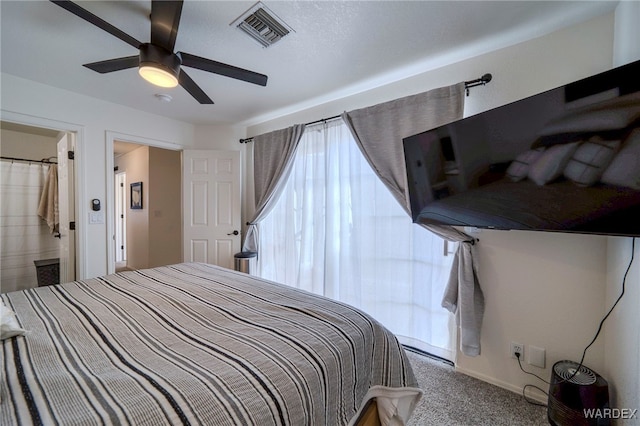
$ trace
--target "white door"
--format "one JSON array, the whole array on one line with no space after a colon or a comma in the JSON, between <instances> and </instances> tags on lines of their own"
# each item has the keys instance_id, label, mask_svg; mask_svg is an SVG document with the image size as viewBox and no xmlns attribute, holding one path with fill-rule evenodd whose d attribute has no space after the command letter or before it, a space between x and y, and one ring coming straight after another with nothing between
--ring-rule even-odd
<instances>
[{"instance_id":1,"label":"white door","mask_svg":"<svg viewBox=\"0 0 640 426\"><path fill-rule=\"evenodd\" d=\"M126 261L126 186L126 172L122 172L115 175L115 262L122 262Z\"/></svg>"},{"instance_id":2,"label":"white door","mask_svg":"<svg viewBox=\"0 0 640 426\"><path fill-rule=\"evenodd\" d=\"M60 251L59 255L60 259L60 283L76 280L75 265L75 189L73 153L75 142L73 133L64 133L60 138L57 144L58 156L58 178L59 231L60 238L59 245Z\"/></svg>"},{"instance_id":3,"label":"white door","mask_svg":"<svg viewBox=\"0 0 640 426\"><path fill-rule=\"evenodd\" d=\"M183 155L183 185L184 261L211 263L232 269L234 265L234 254L240 250L241 241L240 188L240 151L184 150Z\"/></svg>"}]
</instances>

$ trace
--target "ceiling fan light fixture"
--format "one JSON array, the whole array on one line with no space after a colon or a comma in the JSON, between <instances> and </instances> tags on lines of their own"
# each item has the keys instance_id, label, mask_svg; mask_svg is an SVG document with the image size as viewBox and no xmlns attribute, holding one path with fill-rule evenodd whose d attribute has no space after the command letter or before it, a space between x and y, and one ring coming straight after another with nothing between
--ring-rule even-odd
<instances>
[{"instance_id":1,"label":"ceiling fan light fixture","mask_svg":"<svg viewBox=\"0 0 640 426\"><path fill-rule=\"evenodd\" d=\"M148 43L144 43L140 48L139 74L146 80L157 86L168 88L175 87L179 84L178 76L180 71L181 60L178 56L166 50L159 46Z\"/></svg>"},{"instance_id":2,"label":"ceiling fan light fixture","mask_svg":"<svg viewBox=\"0 0 640 426\"><path fill-rule=\"evenodd\" d=\"M144 79L153 84L160 87L170 88L178 86L178 80L175 75L158 67L154 64L149 64L144 66L141 65L139 68L139 73Z\"/></svg>"}]
</instances>

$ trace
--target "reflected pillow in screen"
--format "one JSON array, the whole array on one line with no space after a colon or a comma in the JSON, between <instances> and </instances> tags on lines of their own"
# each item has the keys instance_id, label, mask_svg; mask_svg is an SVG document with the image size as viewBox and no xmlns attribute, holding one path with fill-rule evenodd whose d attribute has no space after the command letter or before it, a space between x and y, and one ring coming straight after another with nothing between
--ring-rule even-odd
<instances>
[{"instance_id":1,"label":"reflected pillow in screen","mask_svg":"<svg viewBox=\"0 0 640 426\"><path fill-rule=\"evenodd\" d=\"M528 150L522 153L516 157L509 166L506 172L507 175L512 181L516 182L521 180L527 177L529 171L530 165L536 162L544 151L543 147L533 150Z\"/></svg>"},{"instance_id":2,"label":"reflected pillow in screen","mask_svg":"<svg viewBox=\"0 0 640 426\"><path fill-rule=\"evenodd\" d=\"M640 129L636 129L630 135L622 144L622 149L616 154L611 163L604 172L601 179L602 182L607 184L626 187L640 190Z\"/></svg>"},{"instance_id":3,"label":"reflected pillow in screen","mask_svg":"<svg viewBox=\"0 0 640 426\"><path fill-rule=\"evenodd\" d=\"M608 141L590 140L577 148L567 165L564 171L564 176L581 186L590 186L596 183L600 178L608 165L609 165L620 146L620 141Z\"/></svg>"},{"instance_id":4,"label":"reflected pillow in screen","mask_svg":"<svg viewBox=\"0 0 640 426\"><path fill-rule=\"evenodd\" d=\"M561 176L568 162L577 148L579 143L576 142L568 144L561 144L553 146L544 151L538 160L529 167L528 178L537 184L541 186L551 182Z\"/></svg>"}]
</instances>

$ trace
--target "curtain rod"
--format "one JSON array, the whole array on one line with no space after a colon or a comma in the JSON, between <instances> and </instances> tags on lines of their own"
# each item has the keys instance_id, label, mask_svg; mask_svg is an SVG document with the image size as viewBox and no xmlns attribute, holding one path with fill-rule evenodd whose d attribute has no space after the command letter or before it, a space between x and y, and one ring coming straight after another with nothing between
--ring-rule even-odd
<instances>
[{"instance_id":1,"label":"curtain rod","mask_svg":"<svg viewBox=\"0 0 640 426\"><path fill-rule=\"evenodd\" d=\"M481 77L477 79L469 81L465 81L464 83L465 85L466 95L469 96L469 89L480 85L485 85L491 81L492 79L492 74L488 73L486 73Z\"/></svg>"},{"instance_id":2,"label":"curtain rod","mask_svg":"<svg viewBox=\"0 0 640 426\"><path fill-rule=\"evenodd\" d=\"M490 73L486 73L481 77L477 79L464 82L467 97L469 95L469 89L481 85L485 85L492 80L492 76ZM337 119L341 117L341 115L337 115L331 117L318 120L307 123L305 123L305 126L321 123ZM248 143L253 141L253 137L243 139L239 139L239 143Z\"/></svg>"},{"instance_id":3,"label":"curtain rod","mask_svg":"<svg viewBox=\"0 0 640 426\"><path fill-rule=\"evenodd\" d=\"M19 161L33 163L53 164L57 164L57 162L55 161L51 161L52 158L56 158L58 157L53 157L45 158L41 160L36 160L13 157L11 157L1 156L0 159L7 160L15 161Z\"/></svg>"},{"instance_id":4,"label":"curtain rod","mask_svg":"<svg viewBox=\"0 0 640 426\"><path fill-rule=\"evenodd\" d=\"M335 116L334 116L317 120L311 122L305 123L305 126L308 126L316 124L323 123L341 118L342 115L337 115ZM253 141L253 137L249 137L249 138L239 140L239 143L248 143Z\"/></svg>"}]
</instances>

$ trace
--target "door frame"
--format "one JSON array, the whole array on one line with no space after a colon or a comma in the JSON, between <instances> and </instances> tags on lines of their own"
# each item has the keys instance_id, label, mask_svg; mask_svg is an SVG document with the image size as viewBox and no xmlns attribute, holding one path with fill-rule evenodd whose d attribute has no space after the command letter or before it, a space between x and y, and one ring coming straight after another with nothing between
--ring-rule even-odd
<instances>
[{"instance_id":1,"label":"door frame","mask_svg":"<svg viewBox=\"0 0 640 426\"><path fill-rule=\"evenodd\" d=\"M57 141L58 173L59 221L59 266L60 282L64 283L76 280L77 269L75 265L76 261L76 228L70 226L71 222L76 223L78 218L75 217L75 207L76 203L74 171L75 169L75 159L70 159L68 152L75 152L75 137L73 133L65 132L59 132Z\"/></svg>"},{"instance_id":2,"label":"door frame","mask_svg":"<svg viewBox=\"0 0 640 426\"><path fill-rule=\"evenodd\" d=\"M144 137L126 134L113 131L106 131L105 141L106 153L106 175L107 188L105 204L107 235L107 274L115 273L115 199L114 158L114 141L118 141L176 151L182 151L184 147L178 144Z\"/></svg>"},{"instance_id":3,"label":"door frame","mask_svg":"<svg viewBox=\"0 0 640 426\"><path fill-rule=\"evenodd\" d=\"M126 188L127 180L125 171L115 171L114 192L115 190L115 204L114 208L116 209L114 218L115 220L115 227L114 231L115 239L115 262L126 262L127 258L126 222L127 211L126 206ZM123 258L119 260L118 251ZM119 182L121 187L119 190L117 184ZM118 240L118 235L119 231L121 240ZM121 217L117 217L119 212L120 212ZM118 247L118 243L120 243L120 248Z\"/></svg>"},{"instance_id":4,"label":"door frame","mask_svg":"<svg viewBox=\"0 0 640 426\"><path fill-rule=\"evenodd\" d=\"M86 194L85 149L85 127L77 124L19 113L5 110L1 110L2 121L71 133L75 134L74 176L76 200L75 205L75 213L76 221L80 226L76 226L76 251L75 255L76 263L76 279L84 279L87 277L88 261L86 256L88 244L87 240L88 236L86 226L84 226L86 222L79 219L88 217L88 198Z\"/></svg>"}]
</instances>

